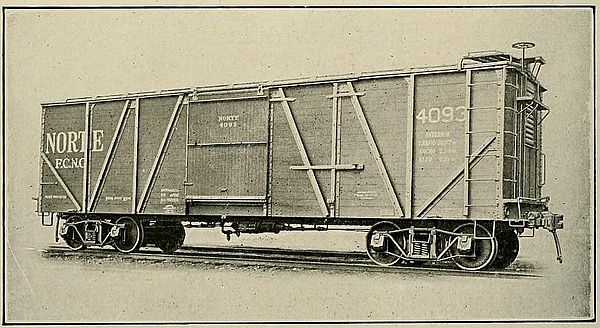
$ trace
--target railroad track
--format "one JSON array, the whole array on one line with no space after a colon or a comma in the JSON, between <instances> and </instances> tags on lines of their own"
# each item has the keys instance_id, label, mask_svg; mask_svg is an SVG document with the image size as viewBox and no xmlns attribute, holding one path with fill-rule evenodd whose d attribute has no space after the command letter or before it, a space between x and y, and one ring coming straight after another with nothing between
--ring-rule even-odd
<instances>
[{"instance_id":1,"label":"railroad track","mask_svg":"<svg viewBox=\"0 0 600 328\"><path fill-rule=\"evenodd\" d=\"M109 260L138 263L173 263L185 265L228 265L242 267L266 267L278 269L300 269L330 271L355 271L421 275L446 275L513 278L531 278L540 277L533 268L517 263L510 268L500 271L485 271L471 272L453 268L452 263L439 263L435 265L412 265L408 264L389 267L385 267L374 264L364 252L354 252L280 249L282 248L197 246L184 246L173 255L164 254L159 250L151 248L143 248L135 253L124 254L112 249L89 249L82 251L75 251L63 246L50 246L39 251L43 257L49 259L84 260Z\"/></svg>"}]
</instances>

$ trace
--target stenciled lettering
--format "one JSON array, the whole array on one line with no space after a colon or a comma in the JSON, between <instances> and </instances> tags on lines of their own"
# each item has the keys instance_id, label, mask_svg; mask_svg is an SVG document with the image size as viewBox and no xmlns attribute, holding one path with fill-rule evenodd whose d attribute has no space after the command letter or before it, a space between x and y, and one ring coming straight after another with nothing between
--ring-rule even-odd
<instances>
[{"instance_id":1,"label":"stenciled lettering","mask_svg":"<svg viewBox=\"0 0 600 328\"><path fill-rule=\"evenodd\" d=\"M92 141L93 139L93 144L92 151L94 152L103 151L103 146L102 139L104 135L104 131L102 130L94 130L93 132L93 136Z\"/></svg>"},{"instance_id":2,"label":"stenciled lettering","mask_svg":"<svg viewBox=\"0 0 600 328\"><path fill-rule=\"evenodd\" d=\"M239 115L228 115L224 116L218 116L218 120L219 122L224 121L238 121L239 119Z\"/></svg>"},{"instance_id":3,"label":"stenciled lettering","mask_svg":"<svg viewBox=\"0 0 600 328\"><path fill-rule=\"evenodd\" d=\"M68 137L68 147L67 151L68 153L77 152L79 151L77 146L78 134L78 133L73 131L69 131L68 133L67 131Z\"/></svg>"},{"instance_id":4,"label":"stenciled lettering","mask_svg":"<svg viewBox=\"0 0 600 328\"><path fill-rule=\"evenodd\" d=\"M416 116L416 120L424 124L446 123L455 122L462 122L466 121L466 110L467 110L465 106L451 107L446 107L440 108L436 107L427 109L423 108L424 109L419 110Z\"/></svg>"},{"instance_id":5,"label":"stenciled lettering","mask_svg":"<svg viewBox=\"0 0 600 328\"><path fill-rule=\"evenodd\" d=\"M218 118L219 126L222 128L229 128L238 127L239 115L219 115Z\"/></svg>"},{"instance_id":6,"label":"stenciled lettering","mask_svg":"<svg viewBox=\"0 0 600 328\"><path fill-rule=\"evenodd\" d=\"M55 159L55 163L54 167L57 169L66 169L79 168L83 168L85 163L83 157L79 158L59 158Z\"/></svg>"},{"instance_id":7,"label":"stenciled lettering","mask_svg":"<svg viewBox=\"0 0 600 328\"><path fill-rule=\"evenodd\" d=\"M45 154L53 153L51 154L75 153L84 152L87 142L86 143L85 131L69 131L65 132L53 132L45 134ZM93 152L99 152L104 150L104 130L92 130L92 141L89 149Z\"/></svg>"},{"instance_id":8,"label":"stenciled lettering","mask_svg":"<svg viewBox=\"0 0 600 328\"><path fill-rule=\"evenodd\" d=\"M56 143L56 151L59 153L64 153L66 149L67 137L66 133L62 132L60 132L59 134L58 132Z\"/></svg>"}]
</instances>

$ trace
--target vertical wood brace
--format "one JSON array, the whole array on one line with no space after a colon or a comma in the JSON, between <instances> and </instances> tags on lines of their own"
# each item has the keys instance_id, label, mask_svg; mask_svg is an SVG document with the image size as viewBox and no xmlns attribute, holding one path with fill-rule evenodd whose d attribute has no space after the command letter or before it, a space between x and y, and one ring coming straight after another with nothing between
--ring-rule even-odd
<instances>
[{"instance_id":1,"label":"vertical wood brace","mask_svg":"<svg viewBox=\"0 0 600 328\"><path fill-rule=\"evenodd\" d=\"M540 116L541 112L535 112L535 118L536 126L535 124L536 134L536 166L537 170L535 178L536 180L536 198L541 198L542 196L542 162L542 126L540 120ZM537 85L538 87L538 99L542 102L541 95L539 92L539 81Z\"/></svg>"},{"instance_id":2,"label":"vertical wood brace","mask_svg":"<svg viewBox=\"0 0 600 328\"><path fill-rule=\"evenodd\" d=\"M513 191L512 198L516 199L520 196L519 193L519 178L520 174L518 172L521 159L519 157L520 149L519 143L520 141L518 124L519 124L518 114L519 109L517 100L518 94L518 87L514 87L514 99L511 106L516 110L512 112L513 118L513 132L515 133L514 140L514 155L517 159L513 161L512 171L513 169L513 175L511 176L513 180ZM518 85L516 80L517 76L515 72L515 85Z\"/></svg>"},{"instance_id":3,"label":"vertical wood brace","mask_svg":"<svg viewBox=\"0 0 600 328\"><path fill-rule=\"evenodd\" d=\"M522 147L521 142L522 141L521 136L522 130L520 125L521 123L521 109L517 100L520 95L520 86L521 84L519 74L515 72L515 85L517 86L515 89L515 100L514 102L516 111L515 112L515 129L517 134L516 143L516 148L515 155L518 159L516 165L515 171L516 185L516 189L514 198L522 197L521 186L522 186L521 179L522 175L521 170L523 158L521 154Z\"/></svg>"},{"instance_id":4,"label":"vertical wood brace","mask_svg":"<svg viewBox=\"0 0 600 328\"><path fill-rule=\"evenodd\" d=\"M186 135L185 136L185 163L184 182L183 187L184 191L184 195L187 195L188 179L189 175L189 171L188 154L190 141L189 138L189 123L190 119L189 118L190 113L189 106L190 108L189 100L186 104L186 116L185 131Z\"/></svg>"},{"instance_id":5,"label":"vertical wood brace","mask_svg":"<svg viewBox=\"0 0 600 328\"><path fill-rule=\"evenodd\" d=\"M336 165L341 163L341 122L342 112L341 108L342 100L337 96L337 115L336 120L337 118L336 135L337 133L336 142ZM340 211L340 207L341 201L339 197L341 185L340 181L341 177L338 171L335 178L335 193L336 197L335 202L335 215L339 215Z\"/></svg>"},{"instance_id":6,"label":"vertical wood brace","mask_svg":"<svg viewBox=\"0 0 600 328\"><path fill-rule=\"evenodd\" d=\"M504 190L504 169L505 153L504 149L505 141L505 106L506 84L506 69L504 66L499 74L501 74L500 80L502 81L499 93L498 104L500 109L498 112L498 131L501 131L500 138L498 141L499 147L498 147L500 156L499 157L497 171L498 176L497 181L497 218L499 219L504 216L504 209L500 205L502 202Z\"/></svg>"},{"instance_id":7,"label":"vertical wood brace","mask_svg":"<svg viewBox=\"0 0 600 328\"><path fill-rule=\"evenodd\" d=\"M114 158L116 146L120 139L123 131L124 123L126 120L129 112L129 108L130 100L126 100L125 104L124 106L112 139L100 172L95 185L92 193L90 199L88 206L88 211L90 212L94 210L97 204L98 198L99 193L103 188L108 170Z\"/></svg>"},{"instance_id":8,"label":"vertical wood brace","mask_svg":"<svg viewBox=\"0 0 600 328\"><path fill-rule=\"evenodd\" d=\"M159 149L155 158L148 178L146 182L140 198L138 203L137 212L142 212L146 205L149 193L154 183L157 172L163 160L168 147L169 142L173 134L176 123L180 113L181 105L184 96L180 95L173 110L166 130L161 142Z\"/></svg>"},{"instance_id":9,"label":"vertical wood brace","mask_svg":"<svg viewBox=\"0 0 600 328\"><path fill-rule=\"evenodd\" d=\"M136 214L137 197L137 193L138 181L137 183L138 169L139 132L140 98L135 98L135 107L134 134L133 143L134 141L133 148L133 168L132 191L132 213Z\"/></svg>"},{"instance_id":10,"label":"vertical wood brace","mask_svg":"<svg viewBox=\"0 0 600 328\"><path fill-rule=\"evenodd\" d=\"M60 175L53 166L52 164L46 155L45 155L42 151L41 156L43 160L48 166L55 177L61 186L64 190L71 201L76 207L76 211L81 211L82 208L75 198L71 191L66 184Z\"/></svg>"},{"instance_id":11,"label":"vertical wood brace","mask_svg":"<svg viewBox=\"0 0 600 328\"><path fill-rule=\"evenodd\" d=\"M91 113L93 109L95 104L91 104L91 106L89 102L86 103L85 122L85 139L84 143L85 147L84 156L83 179L82 194L82 202L81 206L84 213L87 208L87 201L89 186L89 172L90 164L89 166L90 154L90 142L92 130L91 127Z\"/></svg>"},{"instance_id":12,"label":"vertical wood brace","mask_svg":"<svg viewBox=\"0 0 600 328\"><path fill-rule=\"evenodd\" d=\"M464 172L463 176L464 180L463 185L463 216L468 217L469 213L469 194L470 165L469 165L471 154L470 130L471 106L471 94L472 70L466 70L466 117L464 126L465 132L465 137L464 150L465 154L464 165Z\"/></svg>"},{"instance_id":13,"label":"vertical wood brace","mask_svg":"<svg viewBox=\"0 0 600 328\"><path fill-rule=\"evenodd\" d=\"M536 173L535 177L536 183L536 198L541 198L542 194L541 192L542 184L541 186L542 178L542 161L541 163L542 145L541 141L542 139L542 127L539 120L541 112L536 111L535 115L536 143ZM542 95L540 92L540 85L539 81L536 81L536 95L539 102L543 102Z\"/></svg>"},{"instance_id":14,"label":"vertical wood brace","mask_svg":"<svg viewBox=\"0 0 600 328\"><path fill-rule=\"evenodd\" d=\"M333 83L332 111L331 144L331 165L332 165L330 181L330 193L329 197L330 211L330 216L333 217L336 215L336 210L335 206L336 200L336 177L337 173L336 166L338 159L337 141L338 137L338 110L339 97L337 97L338 93L338 83Z\"/></svg>"},{"instance_id":15,"label":"vertical wood brace","mask_svg":"<svg viewBox=\"0 0 600 328\"><path fill-rule=\"evenodd\" d=\"M274 105L271 101L268 104L268 123L267 156L267 174L266 197L266 208L265 215L268 216L272 213L272 192L273 170L273 124L274 118L273 111Z\"/></svg>"},{"instance_id":16,"label":"vertical wood brace","mask_svg":"<svg viewBox=\"0 0 600 328\"><path fill-rule=\"evenodd\" d=\"M41 122L41 127L40 150L40 154L43 154L44 150L44 143L45 135L44 137L45 127L45 116L46 108L42 105ZM40 213L42 212L43 192L43 186L40 184L38 191L37 212ZM39 178L41 182L44 177L43 172L44 159L40 155L39 164Z\"/></svg>"},{"instance_id":17,"label":"vertical wood brace","mask_svg":"<svg viewBox=\"0 0 600 328\"><path fill-rule=\"evenodd\" d=\"M414 138L414 116L415 94L415 75L413 74L408 79L407 121L407 133L406 156L406 195L405 193L406 201L405 216L408 218L412 218L413 209L412 200L413 174L414 158L413 160Z\"/></svg>"},{"instance_id":18,"label":"vertical wood brace","mask_svg":"<svg viewBox=\"0 0 600 328\"><path fill-rule=\"evenodd\" d=\"M396 213L400 216L404 216L400 203L391 183L390 179L382 159L376 143L370 129L360 102L351 82L347 82L348 90L351 95L351 99L358 119L369 145L370 151L373 156L380 174L383 179L387 191Z\"/></svg>"},{"instance_id":19,"label":"vertical wood brace","mask_svg":"<svg viewBox=\"0 0 600 328\"><path fill-rule=\"evenodd\" d=\"M525 159L525 155L526 151L524 133L525 133L526 111L522 109L527 106L523 103L521 103L521 107L519 109L519 130L520 128L519 138L520 156L519 181L520 185L519 189L519 197L525 196L525 178L526 174L525 170L526 166ZM521 72L517 73L519 79L520 91L520 96L527 96L526 88L525 75Z\"/></svg>"},{"instance_id":20,"label":"vertical wood brace","mask_svg":"<svg viewBox=\"0 0 600 328\"><path fill-rule=\"evenodd\" d=\"M283 88L278 88L280 95L282 106L291 131L297 147L300 153L302 160L304 166L310 167L311 164L302 140L298 130L287 99L284 92ZM329 212L321 191L319 187L313 169L307 169L308 178L313 189L322 214L324 216L328 216Z\"/></svg>"}]
</instances>

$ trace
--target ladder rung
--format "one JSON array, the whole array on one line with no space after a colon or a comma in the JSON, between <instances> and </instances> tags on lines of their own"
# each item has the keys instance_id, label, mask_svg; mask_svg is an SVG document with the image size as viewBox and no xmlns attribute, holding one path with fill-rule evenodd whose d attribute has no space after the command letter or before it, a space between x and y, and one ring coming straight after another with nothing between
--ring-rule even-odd
<instances>
[{"instance_id":1,"label":"ladder rung","mask_svg":"<svg viewBox=\"0 0 600 328\"><path fill-rule=\"evenodd\" d=\"M500 155L492 154L486 154L476 155L470 154L470 155L465 156L470 158L473 157L500 157ZM496 151L499 149L491 149L488 151Z\"/></svg>"},{"instance_id":2,"label":"ladder rung","mask_svg":"<svg viewBox=\"0 0 600 328\"><path fill-rule=\"evenodd\" d=\"M496 178L468 178L470 179L466 179L466 181L487 182L497 182L500 180Z\"/></svg>"},{"instance_id":3,"label":"ladder rung","mask_svg":"<svg viewBox=\"0 0 600 328\"><path fill-rule=\"evenodd\" d=\"M471 110L492 110L490 109L498 110L501 108L497 106L477 106L475 107L469 107L466 109Z\"/></svg>"},{"instance_id":4,"label":"ladder rung","mask_svg":"<svg viewBox=\"0 0 600 328\"><path fill-rule=\"evenodd\" d=\"M471 86L488 85L502 85L502 82L500 81L489 81L487 82L469 83L467 83L467 86Z\"/></svg>"},{"instance_id":5,"label":"ladder rung","mask_svg":"<svg viewBox=\"0 0 600 328\"><path fill-rule=\"evenodd\" d=\"M517 101L532 101L535 99L531 96L519 96L518 98L517 96Z\"/></svg>"},{"instance_id":6,"label":"ladder rung","mask_svg":"<svg viewBox=\"0 0 600 328\"><path fill-rule=\"evenodd\" d=\"M492 133L496 134L500 133L499 131L495 130L472 130L474 131L469 131L466 133L471 134L488 133Z\"/></svg>"}]
</instances>

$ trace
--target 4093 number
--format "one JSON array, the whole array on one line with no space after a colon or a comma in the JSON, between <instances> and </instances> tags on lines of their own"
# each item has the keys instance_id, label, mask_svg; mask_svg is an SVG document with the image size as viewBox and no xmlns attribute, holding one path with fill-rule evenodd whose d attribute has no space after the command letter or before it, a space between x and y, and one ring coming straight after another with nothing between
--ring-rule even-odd
<instances>
[{"instance_id":1,"label":"4093 number","mask_svg":"<svg viewBox=\"0 0 600 328\"><path fill-rule=\"evenodd\" d=\"M457 107L448 107L438 108L436 107L428 109L422 108L417 114L415 118L424 124L429 123L439 123L462 122L466 121L466 106L459 106Z\"/></svg>"}]
</instances>

